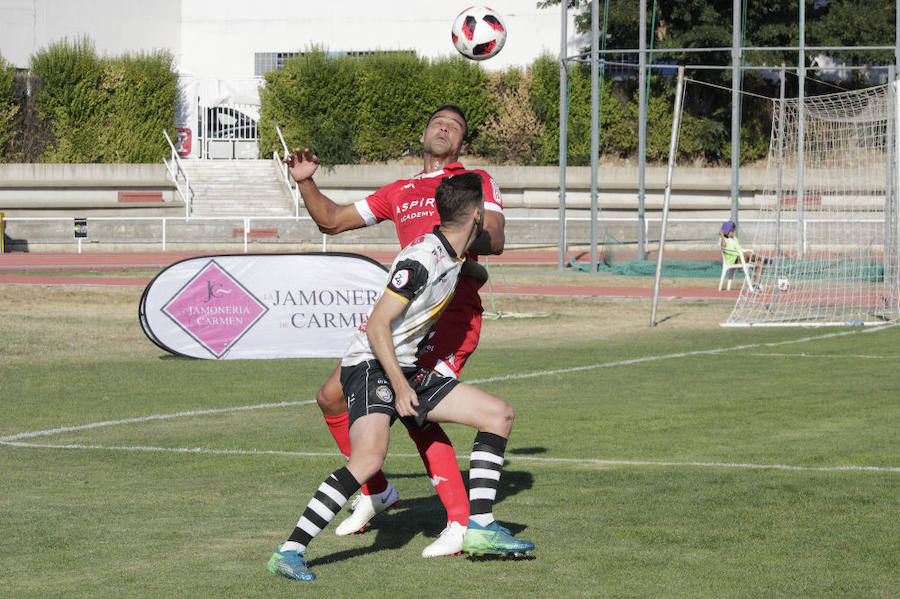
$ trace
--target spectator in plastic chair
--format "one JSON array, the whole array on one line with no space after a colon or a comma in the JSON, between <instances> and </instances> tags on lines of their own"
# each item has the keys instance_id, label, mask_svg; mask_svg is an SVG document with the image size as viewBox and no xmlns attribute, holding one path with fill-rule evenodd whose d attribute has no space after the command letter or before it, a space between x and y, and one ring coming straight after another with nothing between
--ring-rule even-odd
<instances>
[{"instance_id":1,"label":"spectator in plastic chair","mask_svg":"<svg viewBox=\"0 0 900 599\"><path fill-rule=\"evenodd\" d=\"M736 264L742 255L745 262L754 270L753 281L753 286L754 290L759 290L759 283L761 276L762 269L767 261L759 256L751 249L743 249L740 244L736 236L736 224L730 220L723 223L720 232L720 245L724 253L726 262L730 265Z\"/></svg>"}]
</instances>

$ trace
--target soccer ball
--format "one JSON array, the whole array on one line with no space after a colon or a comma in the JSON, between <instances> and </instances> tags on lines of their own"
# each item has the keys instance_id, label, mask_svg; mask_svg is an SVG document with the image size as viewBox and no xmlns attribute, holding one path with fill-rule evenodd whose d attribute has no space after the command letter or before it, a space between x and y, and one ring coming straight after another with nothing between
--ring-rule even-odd
<instances>
[{"instance_id":1,"label":"soccer ball","mask_svg":"<svg viewBox=\"0 0 900 599\"><path fill-rule=\"evenodd\" d=\"M789 280L785 277L780 277L777 282L778 288L780 291L785 292L789 290L790 284Z\"/></svg>"},{"instance_id":2,"label":"soccer ball","mask_svg":"<svg viewBox=\"0 0 900 599\"><path fill-rule=\"evenodd\" d=\"M507 34L505 26L499 14L487 7L470 7L460 13L454 22L451 32L452 41L457 50L464 56L473 60L486 60L498 54L505 44Z\"/></svg>"}]
</instances>

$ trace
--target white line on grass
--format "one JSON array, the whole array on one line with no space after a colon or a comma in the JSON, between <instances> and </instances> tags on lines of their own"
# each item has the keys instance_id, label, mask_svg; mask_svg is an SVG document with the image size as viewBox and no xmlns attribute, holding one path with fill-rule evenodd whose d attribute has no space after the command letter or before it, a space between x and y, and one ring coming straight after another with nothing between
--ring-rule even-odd
<instances>
[{"instance_id":1,"label":"white line on grass","mask_svg":"<svg viewBox=\"0 0 900 599\"><path fill-rule=\"evenodd\" d=\"M777 464L764 464L690 461L686 462L626 460L608 460L589 458L560 458L506 455L506 461L517 462L517 461L544 464L555 464L564 463L609 466L641 466L715 468L727 468L827 472L854 471L900 472L900 467L857 466L814 467ZM214 455L271 455L295 457L328 457L337 458L340 454L325 452L302 452L278 450L242 450L195 448L172 448L149 446L112 446L92 444L72 444L60 445L31 443L3 440L3 444L16 447L82 450L95 450L172 453ZM420 458L419 454L403 454L391 453L388 457L401 458ZM457 459L465 462L469 458L462 456Z\"/></svg>"},{"instance_id":2,"label":"white line on grass","mask_svg":"<svg viewBox=\"0 0 900 599\"><path fill-rule=\"evenodd\" d=\"M679 358L701 355L714 355L728 352L765 347L775 347L783 345L799 343L856 334L872 333L895 325L890 324L862 330L852 330L805 337L798 339L776 342L749 344L709 350L701 350L654 356L648 356L626 360L573 367L568 368L507 375L466 381L471 384L476 384L541 377L619 366L644 363Z\"/></svg>"},{"instance_id":3,"label":"white line on grass","mask_svg":"<svg viewBox=\"0 0 900 599\"><path fill-rule=\"evenodd\" d=\"M861 359L884 359L893 360L900 359L900 356L887 356L865 355L840 355L832 354L782 353L754 353L750 356L761 357L789 357L812 358L834 358L843 360L852 358Z\"/></svg>"},{"instance_id":4,"label":"white line on grass","mask_svg":"<svg viewBox=\"0 0 900 599\"><path fill-rule=\"evenodd\" d=\"M103 427L177 418L313 404L314 400L271 403L226 408L190 411L141 417L21 433L0 438L0 444L14 447L127 451L147 451L177 453L239 455L276 455L306 457L322 457L339 455L334 453L296 452L273 450L220 450L201 448L170 448L143 446L114 446L71 444L63 445L26 443L18 440ZM853 330L778 342L750 344L710 350L702 350L647 357L568 368L472 380L467 382L471 384L540 377L603 368L700 355L711 355L761 347L773 347L848 335L874 332L895 325L886 325L862 330ZM899 467L858 466L817 467L709 462L686 462L607 460L588 458L554 458L507 456L508 460L541 463L570 463L603 465L736 468L834 472L839 471L861 471L900 472ZM389 454L394 457L418 457L418 454Z\"/></svg>"},{"instance_id":5,"label":"white line on grass","mask_svg":"<svg viewBox=\"0 0 900 599\"><path fill-rule=\"evenodd\" d=\"M181 412L170 414L154 415L120 420L99 422L82 425L65 427L29 432L8 436L0 437L0 444L21 439L52 435L62 433L111 426L177 418L216 414L272 408L304 405L315 403L315 400L303 400L305 401L269 403L227 408L201 410Z\"/></svg>"}]
</instances>

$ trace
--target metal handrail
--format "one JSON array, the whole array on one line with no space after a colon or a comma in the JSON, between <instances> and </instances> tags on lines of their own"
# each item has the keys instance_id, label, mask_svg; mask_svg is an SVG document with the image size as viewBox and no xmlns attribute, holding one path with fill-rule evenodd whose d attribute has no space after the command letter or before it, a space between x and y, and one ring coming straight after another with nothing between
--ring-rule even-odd
<instances>
[{"instance_id":1,"label":"metal handrail","mask_svg":"<svg viewBox=\"0 0 900 599\"><path fill-rule=\"evenodd\" d=\"M312 221L310 216L227 216L211 217L195 216L190 219L191 223L212 222L240 222L243 233L243 246L245 253L249 249L251 225L253 221ZM162 251L167 251L168 238L167 223L171 221L182 221L181 217L141 216L122 217L118 216L91 216L90 221L119 222L140 221L161 223L160 237L149 241L144 239L133 242L138 243L161 244ZM13 217L5 216L4 220L8 228L10 223L39 222L72 222L72 216L33 217ZM705 223L718 224L722 222L722 218L704 217L669 218L669 223ZM548 222L559 221L557 216L544 217L510 216L506 218L507 224L517 222ZM600 223L639 223L637 216L623 217L609 217L601 216L596 220ZM78 252L81 253L83 239L70 237L65 239L37 240L43 243L70 243L73 239L77 242ZM744 226L760 223L772 224L777 220L773 218L746 218L741 219ZM645 228L645 239L650 239L649 228L651 223L661 223L661 216L647 216L644 222ZM566 223L587 222L591 220L589 216L566 216ZM873 218L860 218L850 220L855 223L882 223L883 219ZM804 226L819 223L846 222L840 219L822 219L805 222ZM718 245L715 233L710 233L710 240L718 253ZM322 235L322 251L328 251L327 235ZM569 240L567 245L587 245L586 241L577 241ZM211 243L207 238L192 243L202 244ZM129 241L120 239L107 242L118 244ZM397 240L391 239L389 243L394 248ZM375 246L386 242L369 241ZM97 239L86 240L92 243L100 243ZM182 239L179 243L191 243Z\"/></svg>"},{"instance_id":2,"label":"metal handrail","mask_svg":"<svg viewBox=\"0 0 900 599\"><path fill-rule=\"evenodd\" d=\"M273 152L273 159L280 169L284 181L287 186L293 200L294 206L295 217L299 217L300 194L298 185L290 175L287 165L283 161L290 153L287 146L279 126L275 125L275 129L284 151L284 156L280 157L276 149Z\"/></svg>"},{"instance_id":3,"label":"metal handrail","mask_svg":"<svg viewBox=\"0 0 900 599\"><path fill-rule=\"evenodd\" d=\"M175 184L178 193L185 205L185 219L189 219L192 207L193 191L190 185L188 175L182 164L175 147L166 130L163 130L163 134L171 150L171 156L170 160L163 160L166 167L172 180ZM179 173L183 181L183 188L179 181Z\"/></svg>"}]
</instances>

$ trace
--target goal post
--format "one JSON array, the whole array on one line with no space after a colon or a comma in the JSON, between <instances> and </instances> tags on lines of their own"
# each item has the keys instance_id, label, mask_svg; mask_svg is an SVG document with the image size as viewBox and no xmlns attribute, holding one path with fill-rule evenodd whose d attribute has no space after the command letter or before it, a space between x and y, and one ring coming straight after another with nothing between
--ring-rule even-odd
<instances>
[{"instance_id":1,"label":"goal post","mask_svg":"<svg viewBox=\"0 0 900 599\"><path fill-rule=\"evenodd\" d=\"M806 326L878 323L900 320L900 252L898 248L898 214L897 121L900 105L895 82L865 89L810 97L772 100L772 132L763 192L755 198L759 213L755 226L737 232L742 244L766 261L758 290L745 284L731 314L723 326Z\"/></svg>"}]
</instances>

